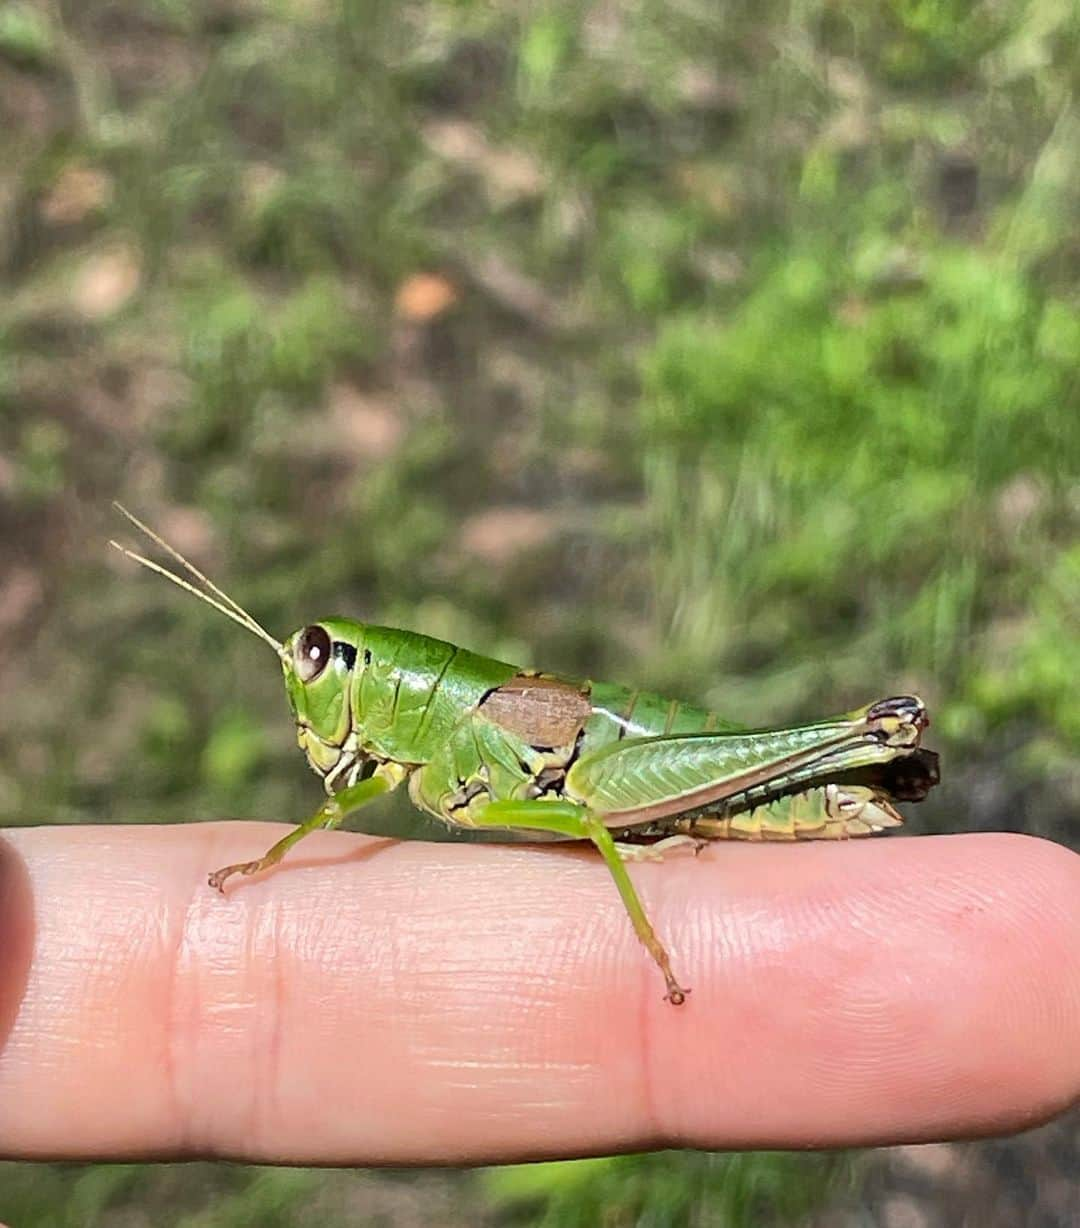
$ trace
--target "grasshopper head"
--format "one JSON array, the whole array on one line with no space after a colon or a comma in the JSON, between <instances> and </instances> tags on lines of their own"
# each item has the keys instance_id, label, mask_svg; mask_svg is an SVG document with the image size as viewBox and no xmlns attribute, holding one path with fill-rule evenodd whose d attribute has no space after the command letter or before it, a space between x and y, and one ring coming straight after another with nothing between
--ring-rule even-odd
<instances>
[{"instance_id":1,"label":"grasshopper head","mask_svg":"<svg viewBox=\"0 0 1080 1228\"><path fill-rule=\"evenodd\" d=\"M286 689L297 725L297 741L315 772L325 776L337 765L345 742L352 730L351 683L363 635L362 625L347 620L327 619L298 629L285 641L281 658Z\"/></svg>"},{"instance_id":2,"label":"grasshopper head","mask_svg":"<svg viewBox=\"0 0 1080 1228\"><path fill-rule=\"evenodd\" d=\"M330 619L298 629L284 644L275 639L247 611L157 533L117 502L115 508L149 539L179 563L191 581L114 541L109 544L138 564L158 574L256 636L272 648L282 664L286 688L296 721L298 741L314 770L325 778L344 758L356 762L356 743L345 746L352 730L351 681L364 633L362 625L348 620Z\"/></svg>"}]
</instances>

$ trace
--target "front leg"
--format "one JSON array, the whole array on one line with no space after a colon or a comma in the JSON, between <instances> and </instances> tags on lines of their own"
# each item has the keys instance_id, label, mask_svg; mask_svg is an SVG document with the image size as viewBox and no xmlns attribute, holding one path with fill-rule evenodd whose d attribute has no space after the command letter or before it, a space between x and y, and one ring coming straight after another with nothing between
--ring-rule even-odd
<instances>
[{"instance_id":1,"label":"front leg","mask_svg":"<svg viewBox=\"0 0 1080 1228\"><path fill-rule=\"evenodd\" d=\"M353 812L393 789L404 777L404 771L395 764L384 764L379 766L371 776L344 789L332 796L306 821L276 843L260 859L226 866L209 875L209 885L223 892L225 882L235 874L250 876L269 868L281 861L287 851L307 835L315 830L336 828Z\"/></svg>"},{"instance_id":2,"label":"front leg","mask_svg":"<svg viewBox=\"0 0 1080 1228\"><path fill-rule=\"evenodd\" d=\"M654 931L620 856L610 832L599 817L584 807L568 801L505 800L490 802L470 816L476 825L549 832L592 842L600 852L613 878L637 934L662 972L667 986L666 999L674 1005L682 1005L689 991L680 986L672 971L668 954Z\"/></svg>"}]
</instances>

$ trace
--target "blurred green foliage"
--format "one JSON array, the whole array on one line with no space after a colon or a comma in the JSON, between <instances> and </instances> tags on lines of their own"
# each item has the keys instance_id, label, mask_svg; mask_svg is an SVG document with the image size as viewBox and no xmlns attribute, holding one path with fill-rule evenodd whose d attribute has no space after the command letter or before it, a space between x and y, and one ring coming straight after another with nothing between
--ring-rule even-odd
<instances>
[{"instance_id":1,"label":"blurred green foliage","mask_svg":"<svg viewBox=\"0 0 1080 1228\"><path fill-rule=\"evenodd\" d=\"M1061 458L1080 456L1080 408L1075 377L1075 346L1056 346L1049 336L1080 337L1080 310L1039 292L1007 262L953 246L922 252L918 268L906 268L903 293L875 292L883 253L867 248L847 264L836 258L824 235L810 252L788 255L777 270L764 271L749 298L725 321L696 313L664 323L646 369L644 434L648 442L650 490L676 552L663 563L662 590L677 595L670 610L679 654L714 674L749 650L781 667L803 656L819 662L815 687L856 686L883 663L933 680L945 729L984 735L991 723L1030 710L1032 680L1021 672L1014 706L974 712L970 694L999 663L986 650L984 614L1009 608L1018 594L1038 606L1045 585L1060 587L1060 577L1045 574L1047 554L1030 546L1045 535L1019 521L1041 514L1052 540L1055 513L1076 483ZM1057 732L1067 739L1073 726L1048 691L1035 704L1042 714L1065 717ZM764 607L768 616L749 625L738 616Z\"/></svg>"},{"instance_id":2,"label":"blurred green foliage","mask_svg":"<svg viewBox=\"0 0 1080 1228\"><path fill-rule=\"evenodd\" d=\"M0 1163L0 1196L7 1221L19 1228L109 1228L113 1225L167 1225L172 1228L323 1228L327 1225L430 1223L463 1228L469 1221L456 1210L480 1204L463 1193L473 1181L465 1175L427 1177L404 1173L377 1176L296 1169L252 1168L201 1163L149 1167L145 1165L31 1166ZM431 1218L415 1219L416 1209L423 1208Z\"/></svg>"},{"instance_id":3,"label":"blurred green foliage","mask_svg":"<svg viewBox=\"0 0 1080 1228\"><path fill-rule=\"evenodd\" d=\"M646 1156L628 1156L508 1167L489 1171L484 1184L507 1224L527 1224L542 1228L591 1228L595 1225L646 1225L650 1228L717 1225L726 1228L752 1228L763 1223L792 1222L817 1210L829 1191L840 1188L848 1174L842 1164L828 1169L815 1158L793 1153L760 1153L744 1156L686 1155L664 1152Z\"/></svg>"},{"instance_id":4,"label":"blurred green foliage","mask_svg":"<svg viewBox=\"0 0 1080 1228\"><path fill-rule=\"evenodd\" d=\"M1080 800L1080 550L1080 231L1080 17L1055 0L986 7L953 2L538 5L349 0L66 0L0 9L0 94L5 106L0 204L0 654L5 702L0 734L0 817L5 823L174 821L228 814L287 818L307 813L316 788L297 757L277 674L261 648L177 593L104 557L114 496L154 522L279 634L331 610L416 628L507 658L667 688L750 722L820 714L888 689L917 688L930 702L947 778L913 826L1019 827L1075 841ZM793 1221L824 1196L835 1173L829 1160L661 1155L447 1181L423 1194L475 1221L735 1224ZM140 1222L183 1190L189 1224L352 1221L379 1196L392 1223L403 1179L226 1169L5 1169L0 1214L20 1226Z\"/></svg>"}]
</instances>

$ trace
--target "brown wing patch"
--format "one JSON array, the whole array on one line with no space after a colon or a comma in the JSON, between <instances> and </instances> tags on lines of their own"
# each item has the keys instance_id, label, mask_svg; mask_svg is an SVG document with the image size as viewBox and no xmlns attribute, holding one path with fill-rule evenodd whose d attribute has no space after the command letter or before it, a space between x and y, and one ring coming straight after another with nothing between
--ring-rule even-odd
<instances>
[{"instance_id":1,"label":"brown wing patch","mask_svg":"<svg viewBox=\"0 0 1080 1228\"><path fill-rule=\"evenodd\" d=\"M530 745L538 747L560 747L572 744L592 710L590 701L577 684L547 675L532 675L522 673L487 695L479 706L480 713L495 724L517 735Z\"/></svg>"}]
</instances>

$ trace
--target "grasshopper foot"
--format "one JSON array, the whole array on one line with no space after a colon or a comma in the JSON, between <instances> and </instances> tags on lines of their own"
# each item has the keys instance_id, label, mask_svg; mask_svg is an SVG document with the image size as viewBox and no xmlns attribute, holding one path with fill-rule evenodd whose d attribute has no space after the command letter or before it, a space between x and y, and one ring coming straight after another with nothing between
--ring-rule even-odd
<instances>
[{"instance_id":1,"label":"grasshopper foot","mask_svg":"<svg viewBox=\"0 0 1080 1228\"><path fill-rule=\"evenodd\" d=\"M708 842L685 834L677 834L662 838L650 844L634 844L626 842L615 842L615 849L621 861L628 862L662 862L667 853L677 850L690 850L696 856Z\"/></svg>"},{"instance_id":2,"label":"grasshopper foot","mask_svg":"<svg viewBox=\"0 0 1080 1228\"><path fill-rule=\"evenodd\" d=\"M664 997L664 1000L669 1002L674 1006L679 1006L685 1003L687 995L692 991L683 988L679 985L671 974L667 973L665 977L667 985L667 992Z\"/></svg>"},{"instance_id":3,"label":"grasshopper foot","mask_svg":"<svg viewBox=\"0 0 1080 1228\"><path fill-rule=\"evenodd\" d=\"M224 894L224 884L231 877L236 874L247 876L253 875L263 868L265 859L230 865L217 870L210 874L208 878L209 886Z\"/></svg>"}]
</instances>

